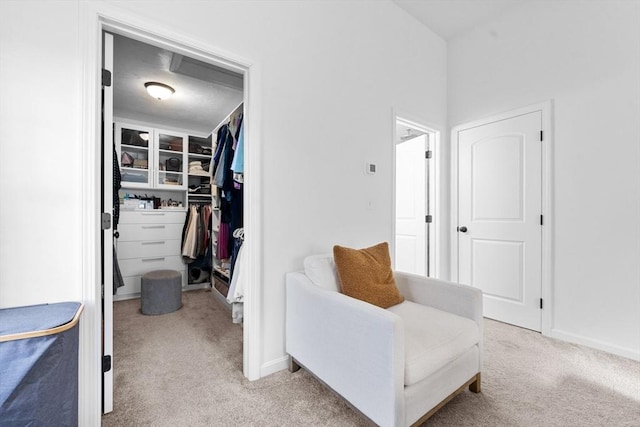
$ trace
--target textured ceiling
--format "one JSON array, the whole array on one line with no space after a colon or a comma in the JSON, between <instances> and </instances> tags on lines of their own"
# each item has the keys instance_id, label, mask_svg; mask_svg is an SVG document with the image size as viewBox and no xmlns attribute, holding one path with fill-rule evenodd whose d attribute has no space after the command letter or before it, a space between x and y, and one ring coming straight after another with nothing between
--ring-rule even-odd
<instances>
[{"instance_id":1,"label":"textured ceiling","mask_svg":"<svg viewBox=\"0 0 640 427\"><path fill-rule=\"evenodd\" d=\"M114 35L114 71L113 76L114 98L114 117L145 122L170 128L179 128L207 135L243 100L242 76L223 69L188 58L177 56L172 52L118 35ZM144 82L155 81L171 85L175 90L175 94L168 100L160 101L149 96L145 90ZM170 70L182 70L189 75Z\"/></svg>"},{"instance_id":2,"label":"textured ceiling","mask_svg":"<svg viewBox=\"0 0 640 427\"><path fill-rule=\"evenodd\" d=\"M531 0L393 0L396 4L444 39L449 40L495 17L507 9Z\"/></svg>"}]
</instances>

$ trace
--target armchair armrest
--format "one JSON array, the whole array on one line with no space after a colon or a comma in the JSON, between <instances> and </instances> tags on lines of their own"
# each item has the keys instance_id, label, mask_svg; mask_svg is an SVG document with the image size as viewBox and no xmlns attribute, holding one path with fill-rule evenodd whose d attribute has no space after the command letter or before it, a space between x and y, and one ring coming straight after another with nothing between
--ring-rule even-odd
<instances>
[{"instance_id":1,"label":"armchair armrest","mask_svg":"<svg viewBox=\"0 0 640 427\"><path fill-rule=\"evenodd\" d=\"M394 272L396 283L402 295L407 299L414 302L474 320L477 324L482 324L483 315L482 308L482 294L481 290L469 286L441 280L419 276L407 273L398 272Z\"/></svg>"},{"instance_id":2,"label":"armchair armrest","mask_svg":"<svg viewBox=\"0 0 640 427\"><path fill-rule=\"evenodd\" d=\"M296 272L286 274L286 351L291 357L348 401L378 425L404 425L404 329L400 317L386 310L336 292L323 289L313 284L306 275Z\"/></svg>"}]
</instances>

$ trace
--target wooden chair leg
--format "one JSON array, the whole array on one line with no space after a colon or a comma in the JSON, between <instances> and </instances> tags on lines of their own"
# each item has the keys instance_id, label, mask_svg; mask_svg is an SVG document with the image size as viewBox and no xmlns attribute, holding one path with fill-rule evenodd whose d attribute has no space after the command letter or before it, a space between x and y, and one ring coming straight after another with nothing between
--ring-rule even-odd
<instances>
[{"instance_id":1,"label":"wooden chair leg","mask_svg":"<svg viewBox=\"0 0 640 427\"><path fill-rule=\"evenodd\" d=\"M476 380L469 385L469 390L474 393L480 393L481 391L481 373L476 374Z\"/></svg>"},{"instance_id":2,"label":"wooden chair leg","mask_svg":"<svg viewBox=\"0 0 640 427\"><path fill-rule=\"evenodd\" d=\"M294 358L290 356L289 357L289 372L293 373L299 370L300 369L300 365L298 365Z\"/></svg>"}]
</instances>

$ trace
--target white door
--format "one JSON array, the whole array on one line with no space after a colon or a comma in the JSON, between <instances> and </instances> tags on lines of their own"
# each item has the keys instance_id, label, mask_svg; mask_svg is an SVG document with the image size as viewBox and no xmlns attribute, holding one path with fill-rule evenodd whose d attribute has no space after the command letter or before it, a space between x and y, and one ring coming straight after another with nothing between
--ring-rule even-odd
<instances>
[{"instance_id":1,"label":"white door","mask_svg":"<svg viewBox=\"0 0 640 427\"><path fill-rule=\"evenodd\" d=\"M103 387L103 414L113 411L113 277L114 230L112 226L103 227L102 238L102 281L103 287L102 291L103 317L103 347L102 351L103 365L112 365L103 369L102 377ZM103 99L102 118L102 159L103 163L102 200L102 212L112 215L113 211L113 130L113 89L112 84L107 85L103 84L102 95ZM111 74L113 70L113 35L104 32L104 58L103 68Z\"/></svg>"},{"instance_id":2,"label":"white door","mask_svg":"<svg viewBox=\"0 0 640 427\"><path fill-rule=\"evenodd\" d=\"M395 270L425 276L427 275L427 225L425 221L426 211L427 175L425 153L427 149L428 136L424 134L396 144L396 205Z\"/></svg>"},{"instance_id":3,"label":"white door","mask_svg":"<svg viewBox=\"0 0 640 427\"><path fill-rule=\"evenodd\" d=\"M541 330L542 236L541 220L542 208L542 149L541 142L542 114L538 111L465 129L458 131L458 282L480 288L484 294L484 315L488 317L537 331Z\"/></svg>"}]
</instances>

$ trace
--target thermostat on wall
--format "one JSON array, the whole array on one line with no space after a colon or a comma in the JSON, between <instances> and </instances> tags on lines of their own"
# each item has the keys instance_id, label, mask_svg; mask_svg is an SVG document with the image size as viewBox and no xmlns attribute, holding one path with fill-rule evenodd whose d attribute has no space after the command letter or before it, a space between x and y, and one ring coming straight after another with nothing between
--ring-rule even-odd
<instances>
[{"instance_id":1,"label":"thermostat on wall","mask_svg":"<svg viewBox=\"0 0 640 427\"><path fill-rule=\"evenodd\" d=\"M371 174L372 175L376 173L376 164L370 163L366 163L366 168L365 170L367 174Z\"/></svg>"}]
</instances>

